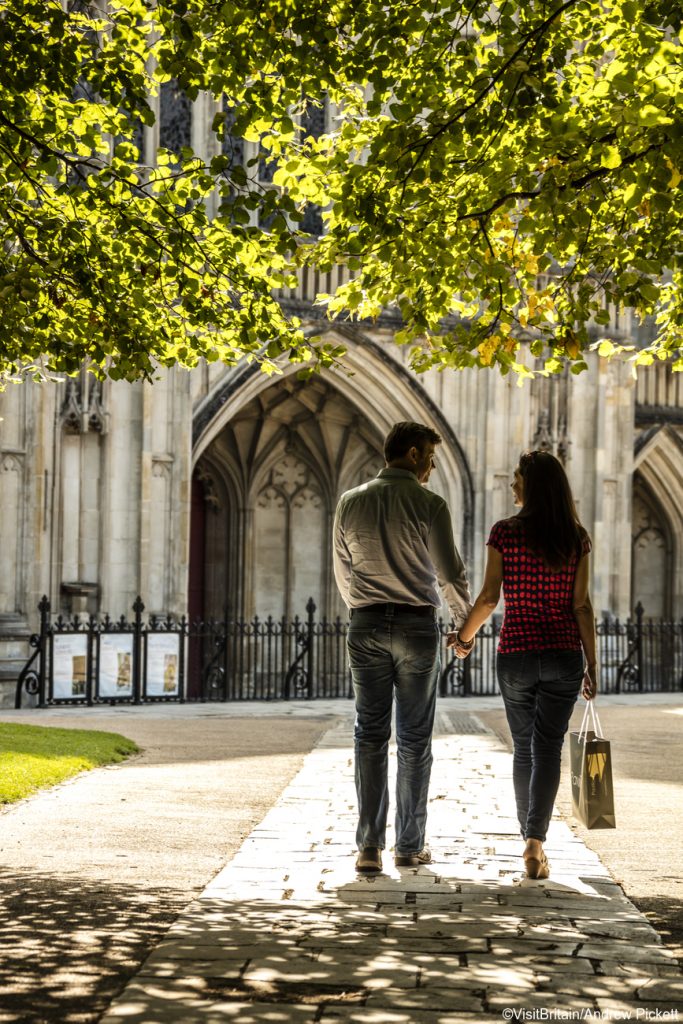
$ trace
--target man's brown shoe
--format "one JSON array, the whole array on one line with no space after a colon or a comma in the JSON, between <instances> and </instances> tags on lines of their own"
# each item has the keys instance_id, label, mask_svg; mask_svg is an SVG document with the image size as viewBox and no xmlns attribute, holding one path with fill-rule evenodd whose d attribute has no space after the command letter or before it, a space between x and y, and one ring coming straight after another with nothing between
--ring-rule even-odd
<instances>
[{"instance_id":1,"label":"man's brown shoe","mask_svg":"<svg viewBox=\"0 0 683 1024\"><path fill-rule=\"evenodd\" d=\"M423 850L415 854L395 854L395 865L398 867L415 867L426 864L432 863L432 857L431 852L428 847L424 847Z\"/></svg>"},{"instance_id":2,"label":"man's brown shoe","mask_svg":"<svg viewBox=\"0 0 683 1024\"><path fill-rule=\"evenodd\" d=\"M360 851L356 860L356 870L363 873L378 872L382 872L382 851L376 847L367 847Z\"/></svg>"}]
</instances>

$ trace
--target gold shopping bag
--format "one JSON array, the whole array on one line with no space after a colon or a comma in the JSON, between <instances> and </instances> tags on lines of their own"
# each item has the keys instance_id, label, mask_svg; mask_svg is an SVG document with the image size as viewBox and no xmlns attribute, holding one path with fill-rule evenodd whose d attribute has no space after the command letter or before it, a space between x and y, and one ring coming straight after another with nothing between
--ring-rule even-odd
<instances>
[{"instance_id":1,"label":"gold shopping bag","mask_svg":"<svg viewBox=\"0 0 683 1024\"><path fill-rule=\"evenodd\" d=\"M593 701L588 701L580 730L570 733L570 761L573 815L588 829L616 828L610 742L604 738ZM591 713L593 729L588 729L588 718L589 708Z\"/></svg>"}]
</instances>

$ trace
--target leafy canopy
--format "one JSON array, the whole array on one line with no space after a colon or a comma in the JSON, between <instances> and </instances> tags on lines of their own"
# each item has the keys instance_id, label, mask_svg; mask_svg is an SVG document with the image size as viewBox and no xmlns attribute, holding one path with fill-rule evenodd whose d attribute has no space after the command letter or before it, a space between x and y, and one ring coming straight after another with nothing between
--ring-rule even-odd
<instances>
[{"instance_id":1,"label":"leafy canopy","mask_svg":"<svg viewBox=\"0 0 683 1024\"><path fill-rule=\"evenodd\" d=\"M85 359L95 371L129 379L151 374L156 364L194 366L200 358L233 363L246 356L273 373L283 357L302 363L304 375L333 362L343 350L311 341L275 299L274 289L294 286L297 267L347 265L353 277L335 293L318 299L331 317L370 318L395 307L404 321L396 340L411 345L414 368L492 366L525 374L524 353L543 358L546 371L585 368L584 352L616 303L657 320L657 339L632 357L639 364L663 357L682 370L683 77L680 3L666 0L524 0L388 3L375 0L267 0L260 5L202 0L115 0L91 7L82 0L0 0L0 301L0 371L10 372L45 355L49 369L74 373ZM170 80L191 101L206 92L217 114L201 147L141 155L140 139L155 121L154 98ZM325 94L334 114L329 132L315 138L300 128L306 107ZM230 156L229 136L256 143L256 157L245 166ZM319 239L307 233L303 216L312 203L322 208L325 232ZM265 158L274 170L271 182L258 177ZM620 347L605 337L599 351L608 356Z\"/></svg>"}]
</instances>

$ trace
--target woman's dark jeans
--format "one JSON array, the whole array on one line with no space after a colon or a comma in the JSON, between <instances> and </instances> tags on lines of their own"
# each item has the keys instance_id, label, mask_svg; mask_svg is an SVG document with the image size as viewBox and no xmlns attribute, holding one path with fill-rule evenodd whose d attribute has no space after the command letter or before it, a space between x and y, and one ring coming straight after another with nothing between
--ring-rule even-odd
<instances>
[{"instance_id":1,"label":"woman's dark jeans","mask_svg":"<svg viewBox=\"0 0 683 1024\"><path fill-rule=\"evenodd\" d=\"M498 680L514 745L513 778L518 817L523 837L545 840L559 784L562 745L580 688L583 674L583 655L580 651L548 650L497 655Z\"/></svg>"}]
</instances>

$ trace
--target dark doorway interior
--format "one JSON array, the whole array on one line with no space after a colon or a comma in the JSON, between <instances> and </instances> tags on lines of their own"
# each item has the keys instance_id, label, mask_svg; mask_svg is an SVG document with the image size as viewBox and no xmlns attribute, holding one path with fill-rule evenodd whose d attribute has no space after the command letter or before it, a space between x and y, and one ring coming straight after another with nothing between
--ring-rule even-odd
<instances>
[{"instance_id":1,"label":"dark doorway interior","mask_svg":"<svg viewBox=\"0 0 683 1024\"><path fill-rule=\"evenodd\" d=\"M203 485L195 473L192 480L190 538L189 584L188 599L188 615L191 623L204 618L205 570L205 522L206 510ZM189 698L198 698L201 694L201 640L191 636L189 641L188 662L187 694Z\"/></svg>"}]
</instances>

